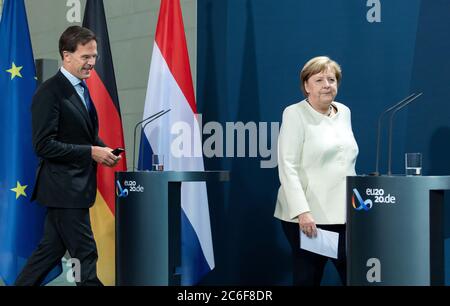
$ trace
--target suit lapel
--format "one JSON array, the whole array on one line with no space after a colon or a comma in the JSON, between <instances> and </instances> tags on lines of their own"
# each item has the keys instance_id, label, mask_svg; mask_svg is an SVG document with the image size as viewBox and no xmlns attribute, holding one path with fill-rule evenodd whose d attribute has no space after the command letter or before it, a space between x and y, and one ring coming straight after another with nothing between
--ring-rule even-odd
<instances>
[{"instance_id":1,"label":"suit lapel","mask_svg":"<svg viewBox=\"0 0 450 306\"><path fill-rule=\"evenodd\" d=\"M91 134L91 135L95 135L96 126L95 128L94 124L95 124L91 119L87 110L84 104L74 87L66 77L59 71L58 74L60 80L62 84L65 87L64 90L65 93L66 91L68 100L73 104L80 113L84 120Z\"/></svg>"}]
</instances>

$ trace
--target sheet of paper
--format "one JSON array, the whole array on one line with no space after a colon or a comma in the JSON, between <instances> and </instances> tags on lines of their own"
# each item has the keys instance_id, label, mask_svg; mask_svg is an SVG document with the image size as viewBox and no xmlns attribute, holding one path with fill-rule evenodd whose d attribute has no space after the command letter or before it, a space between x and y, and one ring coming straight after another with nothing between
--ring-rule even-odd
<instances>
[{"instance_id":1,"label":"sheet of paper","mask_svg":"<svg viewBox=\"0 0 450 306\"><path fill-rule=\"evenodd\" d=\"M337 259L338 255L338 249L339 233L325 230L317 228L317 236L313 238L308 237L300 230L300 248L305 250L329 257Z\"/></svg>"}]
</instances>

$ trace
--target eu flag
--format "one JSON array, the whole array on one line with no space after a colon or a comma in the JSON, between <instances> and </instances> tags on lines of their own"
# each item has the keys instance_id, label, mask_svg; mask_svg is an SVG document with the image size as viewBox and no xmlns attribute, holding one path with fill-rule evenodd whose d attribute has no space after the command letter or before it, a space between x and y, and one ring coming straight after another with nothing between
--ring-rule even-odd
<instances>
[{"instance_id":1,"label":"eu flag","mask_svg":"<svg viewBox=\"0 0 450 306\"><path fill-rule=\"evenodd\" d=\"M36 87L36 75L25 8L23 0L5 0L0 25L0 120L1 124L0 133L0 275L5 284L12 285L22 268L42 237L44 219L46 210L37 204L29 201L33 188L37 159L32 149L31 126L31 114L30 110L32 98Z\"/></svg>"}]
</instances>

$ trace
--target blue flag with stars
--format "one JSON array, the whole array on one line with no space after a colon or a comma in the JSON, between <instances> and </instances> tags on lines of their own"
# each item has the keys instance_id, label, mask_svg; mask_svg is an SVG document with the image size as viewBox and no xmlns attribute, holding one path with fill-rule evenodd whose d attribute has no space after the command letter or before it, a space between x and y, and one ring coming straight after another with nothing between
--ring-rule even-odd
<instances>
[{"instance_id":1,"label":"blue flag with stars","mask_svg":"<svg viewBox=\"0 0 450 306\"><path fill-rule=\"evenodd\" d=\"M37 160L32 148L31 125L31 101L36 88L36 75L25 8L24 0L5 0L0 25L0 119L1 125L0 134L0 278L8 285L12 285L28 259L42 237L44 221L46 210L35 202L31 203L30 199L34 183ZM61 271L60 267L51 272L44 283L58 275Z\"/></svg>"}]
</instances>

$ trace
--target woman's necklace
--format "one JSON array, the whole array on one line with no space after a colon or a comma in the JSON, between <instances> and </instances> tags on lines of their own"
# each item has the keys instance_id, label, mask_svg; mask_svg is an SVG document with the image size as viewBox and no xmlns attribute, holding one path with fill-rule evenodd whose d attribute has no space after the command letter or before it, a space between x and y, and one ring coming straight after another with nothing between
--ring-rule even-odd
<instances>
[{"instance_id":1,"label":"woman's necklace","mask_svg":"<svg viewBox=\"0 0 450 306\"><path fill-rule=\"evenodd\" d=\"M334 107L330 104L327 116L330 117L331 117L333 113Z\"/></svg>"},{"instance_id":2,"label":"woman's necklace","mask_svg":"<svg viewBox=\"0 0 450 306\"><path fill-rule=\"evenodd\" d=\"M330 103L329 108L326 114L322 114L328 117L331 117L333 113L334 109L334 108ZM311 105L310 106L314 109L314 107L312 106L308 98L304 99L307 101L305 102L309 102L307 103Z\"/></svg>"}]
</instances>

